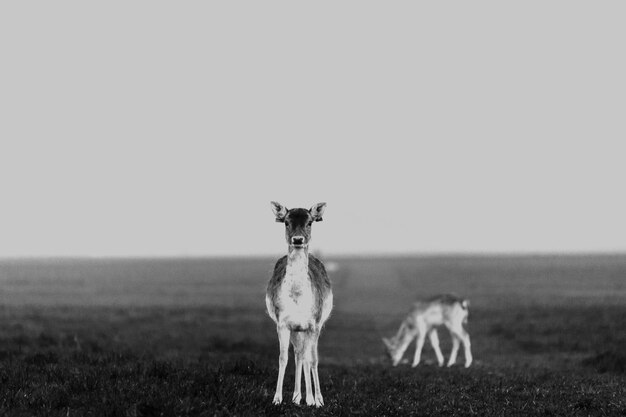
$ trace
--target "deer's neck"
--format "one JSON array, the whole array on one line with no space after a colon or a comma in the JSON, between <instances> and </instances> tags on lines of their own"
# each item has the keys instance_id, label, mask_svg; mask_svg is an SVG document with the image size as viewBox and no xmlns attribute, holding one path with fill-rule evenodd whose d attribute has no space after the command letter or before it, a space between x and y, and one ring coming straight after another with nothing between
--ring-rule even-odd
<instances>
[{"instance_id":1,"label":"deer's neck","mask_svg":"<svg viewBox=\"0 0 626 417\"><path fill-rule=\"evenodd\" d=\"M293 248L289 248L287 259L287 274L288 274L295 278L298 277L304 279L308 277L308 269L309 259L308 250L304 248L299 249Z\"/></svg>"}]
</instances>

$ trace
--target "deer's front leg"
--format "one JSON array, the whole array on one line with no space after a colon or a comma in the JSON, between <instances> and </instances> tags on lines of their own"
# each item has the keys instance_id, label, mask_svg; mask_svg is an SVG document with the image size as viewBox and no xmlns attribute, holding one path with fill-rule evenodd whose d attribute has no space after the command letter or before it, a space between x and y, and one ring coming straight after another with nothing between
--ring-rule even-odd
<instances>
[{"instance_id":1,"label":"deer's front leg","mask_svg":"<svg viewBox=\"0 0 626 417\"><path fill-rule=\"evenodd\" d=\"M439 340L437 330L433 328L429 334L429 336L430 342L437 357L438 363L439 366L443 366L444 362L444 358L440 348Z\"/></svg>"},{"instance_id":2,"label":"deer's front leg","mask_svg":"<svg viewBox=\"0 0 626 417\"><path fill-rule=\"evenodd\" d=\"M417 338L416 349L414 359L412 365L414 367L416 367L419 363L421 358L421 354L425 340L425 336L424 331L420 331L420 332Z\"/></svg>"},{"instance_id":3,"label":"deer's front leg","mask_svg":"<svg viewBox=\"0 0 626 417\"><path fill-rule=\"evenodd\" d=\"M286 368L288 361L288 355L290 334L290 330L285 327L278 327L279 349L280 349L279 356L279 371L275 395L272 403L277 405L282 403L282 396L283 382Z\"/></svg>"}]
</instances>

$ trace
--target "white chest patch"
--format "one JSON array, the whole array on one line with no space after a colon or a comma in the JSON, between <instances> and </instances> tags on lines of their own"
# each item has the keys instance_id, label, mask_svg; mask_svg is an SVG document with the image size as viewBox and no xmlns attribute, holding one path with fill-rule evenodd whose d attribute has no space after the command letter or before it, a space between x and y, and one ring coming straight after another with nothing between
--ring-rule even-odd
<instances>
[{"instance_id":1,"label":"white chest patch","mask_svg":"<svg viewBox=\"0 0 626 417\"><path fill-rule=\"evenodd\" d=\"M308 276L308 259L297 255L293 258L288 260L285 276L280 287L278 297L279 313L279 320L290 327L294 327L309 328L315 322L314 315L315 300L310 280Z\"/></svg>"}]
</instances>

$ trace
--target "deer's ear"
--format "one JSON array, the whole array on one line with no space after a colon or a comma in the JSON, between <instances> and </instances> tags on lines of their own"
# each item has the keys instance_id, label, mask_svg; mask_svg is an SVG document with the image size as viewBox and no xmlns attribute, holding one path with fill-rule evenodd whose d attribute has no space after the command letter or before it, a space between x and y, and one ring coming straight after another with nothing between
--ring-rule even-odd
<instances>
[{"instance_id":1,"label":"deer's ear","mask_svg":"<svg viewBox=\"0 0 626 417\"><path fill-rule=\"evenodd\" d=\"M392 347L390 340L386 338L382 338L383 343L385 344L388 349L391 349Z\"/></svg>"},{"instance_id":2,"label":"deer's ear","mask_svg":"<svg viewBox=\"0 0 626 417\"><path fill-rule=\"evenodd\" d=\"M326 204L325 202L321 203L318 203L311 207L309 211L314 221L323 221L322 216L324 212Z\"/></svg>"},{"instance_id":3,"label":"deer's ear","mask_svg":"<svg viewBox=\"0 0 626 417\"><path fill-rule=\"evenodd\" d=\"M278 222L284 222L288 209L279 203L272 201L271 203L272 209L275 215L277 223Z\"/></svg>"}]
</instances>

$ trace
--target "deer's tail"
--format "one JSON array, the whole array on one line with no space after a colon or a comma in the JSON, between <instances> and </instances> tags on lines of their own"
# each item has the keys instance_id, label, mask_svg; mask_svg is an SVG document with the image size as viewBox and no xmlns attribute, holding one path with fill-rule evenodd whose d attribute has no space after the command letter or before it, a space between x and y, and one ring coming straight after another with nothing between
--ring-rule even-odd
<instances>
[{"instance_id":1,"label":"deer's tail","mask_svg":"<svg viewBox=\"0 0 626 417\"><path fill-rule=\"evenodd\" d=\"M464 299L460 304L463 309L465 313L463 320L463 324L467 324L468 320L469 312L469 308L470 302L468 301L470 300Z\"/></svg>"}]
</instances>

